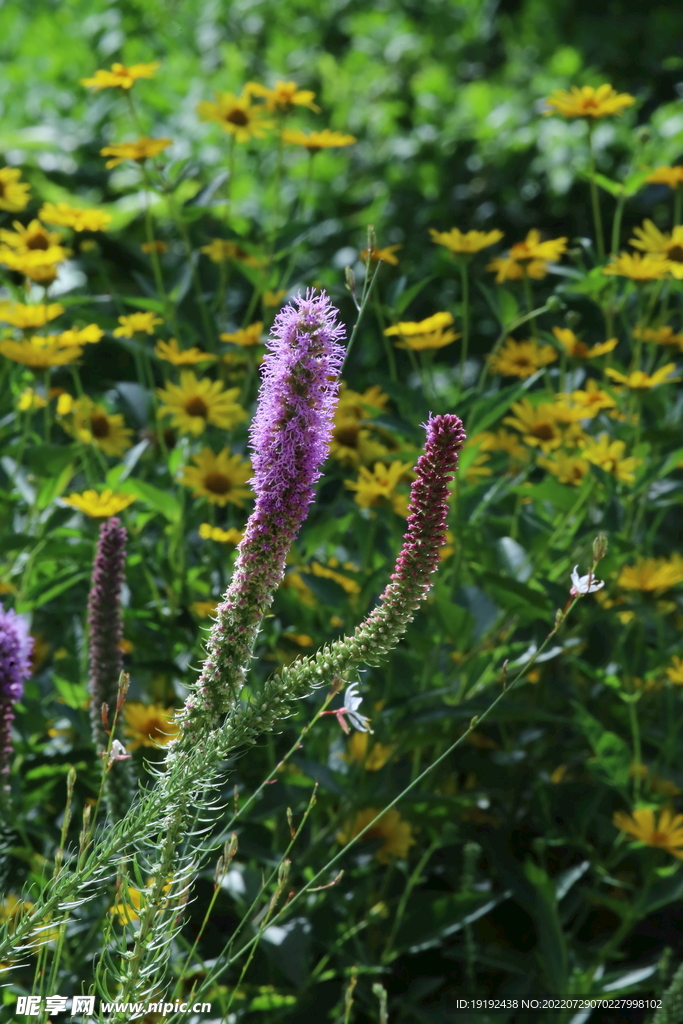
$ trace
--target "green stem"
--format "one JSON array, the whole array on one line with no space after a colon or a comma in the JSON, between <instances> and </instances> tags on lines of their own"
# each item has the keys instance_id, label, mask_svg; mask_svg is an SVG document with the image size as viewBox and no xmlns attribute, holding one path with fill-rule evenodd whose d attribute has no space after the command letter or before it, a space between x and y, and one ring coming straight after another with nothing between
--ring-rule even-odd
<instances>
[{"instance_id":1,"label":"green stem","mask_svg":"<svg viewBox=\"0 0 683 1024\"><path fill-rule=\"evenodd\" d=\"M468 728L413 780L356 835L351 839L315 874L306 883L271 920L270 924L275 924L315 887L346 854L354 846L373 828L386 812L395 806L410 792L414 789L440 764L450 757L455 750L466 742L468 736L483 720L489 716L539 657L581 597L575 597L568 601L566 607L557 618L556 623L532 657L491 703L481 715L473 718ZM246 942L242 948L231 954L228 946L218 958L194 994L197 999L214 984L217 978L248 950L260 940L258 935ZM169 1024L175 1019L175 1015L169 1018ZM595 563L591 571L595 571Z\"/></svg>"},{"instance_id":2,"label":"green stem","mask_svg":"<svg viewBox=\"0 0 683 1024\"><path fill-rule=\"evenodd\" d=\"M349 356L354 343L369 299L381 264L379 262L374 272L368 283L369 274L366 274L364 282L363 292L360 305L358 309L358 314L347 346L346 353L342 367L342 371Z\"/></svg>"},{"instance_id":3,"label":"green stem","mask_svg":"<svg viewBox=\"0 0 683 1024\"><path fill-rule=\"evenodd\" d=\"M44 408L44 425L45 441L48 445L50 441L51 420L50 417L50 402L49 398L50 382L50 370L46 369L44 378L45 394L46 402Z\"/></svg>"},{"instance_id":4,"label":"green stem","mask_svg":"<svg viewBox=\"0 0 683 1024\"><path fill-rule=\"evenodd\" d=\"M143 169L145 204L145 228L157 294L163 308L165 317L171 325L175 335L179 336L179 328L175 309L165 289L159 256L155 244L155 236L149 200L149 195L151 191L151 184L146 169L143 164Z\"/></svg>"},{"instance_id":5,"label":"green stem","mask_svg":"<svg viewBox=\"0 0 683 1024\"><path fill-rule=\"evenodd\" d=\"M374 305L375 311L379 325L385 352L389 369L390 380L395 383L397 379L396 362L392 344L390 338L384 334L386 327L386 322L378 292L375 290L374 299Z\"/></svg>"},{"instance_id":6,"label":"green stem","mask_svg":"<svg viewBox=\"0 0 683 1024\"><path fill-rule=\"evenodd\" d=\"M461 256L459 260L461 283L461 308L462 330L460 368L460 391L464 386L465 368L468 354L469 342L469 292L468 261L467 257Z\"/></svg>"},{"instance_id":7,"label":"green stem","mask_svg":"<svg viewBox=\"0 0 683 1024\"><path fill-rule=\"evenodd\" d=\"M623 212L626 200L626 197L623 193L618 196L612 228L611 247L611 254L614 256L618 255L620 244L621 224Z\"/></svg>"},{"instance_id":8,"label":"green stem","mask_svg":"<svg viewBox=\"0 0 683 1024\"><path fill-rule=\"evenodd\" d=\"M604 236L599 201L598 188L595 178L596 169L595 164L595 158L593 144L593 124L589 121L587 122L588 132L589 164L590 174L590 184L591 200L594 224L596 235L596 241L598 258L600 262L604 261L605 255Z\"/></svg>"},{"instance_id":9,"label":"green stem","mask_svg":"<svg viewBox=\"0 0 683 1024\"><path fill-rule=\"evenodd\" d=\"M172 196L169 192L167 195L169 211L177 226L183 240L190 267L194 293L200 313L208 348L214 352L217 341L215 327L211 321L208 308L201 287L198 275L196 262L193 258L193 251L189 233L182 217L182 213L177 208Z\"/></svg>"},{"instance_id":10,"label":"green stem","mask_svg":"<svg viewBox=\"0 0 683 1024\"><path fill-rule=\"evenodd\" d=\"M635 703L629 701L628 706L634 753L634 784L633 788L634 802L637 803L640 793L640 787L641 781L640 777L641 761L642 757L640 733L638 720Z\"/></svg>"}]
</instances>

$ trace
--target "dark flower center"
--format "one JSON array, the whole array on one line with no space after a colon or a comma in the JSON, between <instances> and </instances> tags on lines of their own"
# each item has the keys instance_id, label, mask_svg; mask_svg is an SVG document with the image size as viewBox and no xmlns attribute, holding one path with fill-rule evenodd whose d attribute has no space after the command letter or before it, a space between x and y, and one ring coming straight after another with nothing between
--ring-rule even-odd
<instances>
[{"instance_id":1,"label":"dark flower center","mask_svg":"<svg viewBox=\"0 0 683 1024\"><path fill-rule=\"evenodd\" d=\"M168 723L165 719L161 720L152 718L148 720L148 721L141 731L151 739L155 739L159 738L164 739L168 739Z\"/></svg>"},{"instance_id":2,"label":"dark flower center","mask_svg":"<svg viewBox=\"0 0 683 1024\"><path fill-rule=\"evenodd\" d=\"M555 434L555 430L551 424L538 424L531 429L530 433L535 437L541 440L550 440L554 438Z\"/></svg>"},{"instance_id":3,"label":"dark flower center","mask_svg":"<svg viewBox=\"0 0 683 1024\"><path fill-rule=\"evenodd\" d=\"M226 116L227 121L232 124L243 127L249 124L250 119L247 113L243 110L239 108L234 108Z\"/></svg>"},{"instance_id":4,"label":"dark flower center","mask_svg":"<svg viewBox=\"0 0 683 1024\"><path fill-rule=\"evenodd\" d=\"M208 411L208 406L200 396L196 395L188 399L185 405L185 411L191 416L206 418Z\"/></svg>"},{"instance_id":5,"label":"dark flower center","mask_svg":"<svg viewBox=\"0 0 683 1024\"><path fill-rule=\"evenodd\" d=\"M232 489L232 481L222 473L218 471L214 471L207 474L204 478L204 487L213 493L223 495L229 493Z\"/></svg>"},{"instance_id":6,"label":"dark flower center","mask_svg":"<svg viewBox=\"0 0 683 1024\"><path fill-rule=\"evenodd\" d=\"M683 262L683 248L680 244L676 244L671 247L667 252L667 256L669 260L677 262Z\"/></svg>"},{"instance_id":7,"label":"dark flower center","mask_svg":"<svg viewBox=\"0 0 683 1024\"><path fill-rule=\"evenodd\" d=\"M337 427L334 431L334 438L337 443L346 447L352 448L356 448L358 444L359 434L359 426L355 423L348 423Z\"/></svg>"},{"instance_id":8,"label":"dark flower center","mask_svg":"<svg viewBox=\"0 0 683 1024\"><path fill-rule=\"evenodd\" d=\"M49 241L43 234L37 234L29 237L26 243L29 250L47 250L49 247Z\"/></svg>"},{"instance_id":9,"label":"dark flower center","mask_svg":"<svg viewBox=\"0 0 683 1024\"><path fill-rule=\"evenodd\" d=\"M90 417L90 426L93 436L97 438L105 438L109 436L110 432L110 427L108 419L105 415L100 414L96 414Z\"/></svg>"}]
</instances>

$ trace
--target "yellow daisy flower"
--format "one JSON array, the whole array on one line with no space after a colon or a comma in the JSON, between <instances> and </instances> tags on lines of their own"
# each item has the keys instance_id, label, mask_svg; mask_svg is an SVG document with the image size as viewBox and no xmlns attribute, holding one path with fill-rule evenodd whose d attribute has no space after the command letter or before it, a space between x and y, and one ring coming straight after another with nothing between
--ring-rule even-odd
<instances>
[{"instance_id":1,"label":"yellow daisy flower","mask_svg":"<svg viewBox=\"0 0 683 1024\"><path fill-rule=\"evenodd\" d=\"M552 362L558 358L557 353L551 345L540 345L535 340L519 341L509 337L499 351L489 356L489 362L492 372L507 376L514 376L524 379L528 378L540 368Z\"/></svg>"},{"instance_id":2,"label":"yellow daisy flower","mask_svg":"<svg viewBox=\"0 0 683 1024\"><path fill-rule=\"evenodd\" d=\"M575 358L588 359L596 358L604 354L611 352L618 345L618 338L613 338L601 343L595 345L589 348L584 342L579 340L573 331L567 328L552 327L552 331L554 335L569 355Z\"/></svg>"},{"instance_id":3,"label":"yellow daisy flower","mask_svg":"<svg viewBox=\"0 0 683 1024\"><path fill-rule=\"evenodd\" d=\"M119 88L125 90L130 90L136 81L144 78L148 79L153 77L160 66L160 62L153 62L149 63L140 63L128 67L120 63L114 63L109 71L101 69L96 70L94 77L81 79L79 83L96 91L107 88Z\"/></svg>"},{"instance_id":4,"label":"yellow daisy flower","mask_svg":"<svg viewBox=\"0 0 683 1024\"><path fill-rule=\"evenodd\" d=\"M665 808L660 812L659 821L655 822L655 814L652 808L636 808L631 817L623 812L616 812L613 816L613 822L616 828L633 836L638 840L646 845L663 849L679 859L683 859L683 815L673 813L669 808Z\"/></svg>"},{"instance_id":5,"label":"yellow daisy flower","mask_svg":"<svg viewBox=\"0 0 683 1024\"><path fill-rule=\"evenodd\" d=\"M404 475L412 470L411 464L396 461L387 465L380 462L375 463L373 472L362 465L359 470L359 477L357 481L345 480L344 482L348 488L355 491L355 500L362 509L378 505L387 500L398 515L407 515L407 501L404 496L396 493L396 487Z\"/></svg>"},{"instance_id":6,"label":"yellow daisy flower","mask_svg":"<svg viewBox=\"0 0 683 1024\"><path fill-rule=\"evenodd\" d=\"M618 586L624 589L637 590L645 592L651 592L668 590L683 581L683 557L676 552L670 559L660 558L647 558L639 557L635 565L623 567L617 581Z\"/></svg>"},{"instance_id":7,"label":"yellow daisy flower","mask_svg":"<svg viewBox=\"0 0 683 1024\"><path fill-rule=\"evenodd\" d=\"M312 155L323 149L344 147L354 144L357 140L355 136L325 129L317 132L305 133L299 130L283 130L282 139L285 144L304 146Z\"/></svg>"},{"instance_id":8,"label":"yellow daisy flower","mask_svg":"<svg viewBox=\"0 0 683 1024\"><path fill-rule=\"evenodd\" d=\"M263 265L263 261L232 241L215 238L209 244L200 248L200 252L206 255L215 263L221 263L231 259L244 263L245 265L257 268Z\"/></svg>"},{"instance_id":9,"label":"yellow daisy flower","mask_svg":"<svg viewBox=\"0 0 683 1024\"><path fill-rule=\"evenodd\" d=\"M623 374L611 368L604 370L607 376L633 390L647 390L666 383L671 383L681 379L670 375L676 370L676 363L668 363L650 375L641 370L637 370L627 374Z\"/></svg>"},{"instance_id":10,"label":"yellow daisy flower","mask_svg":"<svg viewBox=\"0 0 683 1024\"><path fill-rule=\"evenodd\" d=\"M193 456L194 466L185 466L180 482L192 488L195 496L205 496L210 503L222 506L230 503L243 508L245 500L253 496L252 491L243 485L252 477L251 463L238 455L231 455L229 449L225 448L216 455L210 448L204 448L201 452Z\"/></svg>"},{"instance_id":11,"label":"yellow daisy flower","mask_svg":"<svg viewBox=\"0 0 683 1024\"><path fill-rule=\"evenodd\" d=\"M239 387L225 390L221 381L212 381L207 378L198 379L193 372L182 370L180 386L167 381L166 389L158 388L157 393L163 404L160 409L160 416L172 416L172 425L183 431L199 436L209 423L228 431L248 417L247 411L237 403L236 399L240 392Z\"/></svg>"},{"instance_id":12,"label":"yellow daisy flower","mask_svg":"<svg viewBox=\"0 0 683 1024\"><path fill-rule=\"evenodd\" d=\"M557 450L552 457L541 457L537 458L537 464L544 468L553 475L562 483L576 486L580 485L589 469L589 463L586 459L576 456L566 454Z\"/></svg>"},{"instance_id":13,"label":"yellow daisy flower","mask_svg":"<svg viewBox=\"0 0 683 1024\"><path fill-rule=\"evenodd\" d=\"M464 472L464 479L469 483L475 483L483 479L492 475L493 471L487 464L490 460L490 455L484 452L479 452L471 463L467 467Z\"/></svg>"},{"instance_id":14,"label":"yellow daisy flower","mask_svg":"<svg viewBox=\"0 0 683 1024\"><path fill-rule=\"evenodd\" d=\"M380 385L372 385L361 394L349 388L346 382L342 382L338 399L337 412L342 418L354 417L361 419L369 415L374 415L385 410L389 400L389 396L381 390Z\"/></svg>"},{"instance_id":15,"label":"yellow daisy flower","mask_svg":"<svg viewBox=\"0 0 683 1024\"><path fill-rule=\"evenodd\" d=\"M23 330L40 328L50 321L60 316L65 311L63 306L58 303L27 305L18 302L0 301L0 322L8 323L15 327Z\"/></svg>"},{"instance_id":16,"label":"yellow daisy flower","mask_svg":"<svg viewBox=\"0 0 683 1024\"><path fill-rule=\"evenodd\" d=\"M174 365L179 366L195 365L202 362L208 362L215 361L217 357L210 353L205 352L196 347L192 347L185 350L180 350L177 338L172 338L167 342L160 340L156 343L154 351L158 358L169 362Z\"/></svg>"},{"instance_id":17,"label":"yellow daisy flower","mask_svg":"<svg viewBox=\"0 0 683 1024\"><path fill-rule=\"evenodd\" d=\"M522 280L526 277L531 279L542 280L547 274L548 265L546 260L536 259L523 263L508 256L495 258L487 264L486 269L496 273L495 283L503 283L509 280Z\"/></svg>"},{"instance_id":18,"label":"yellow daisy flower","mask_svg":"<svg viewBox=\"0 0 683 1024\"><path fill-rule=\"evenodd\" d=\"M79 346L98 343L104 335L104 331L96 324L90 324L83 328L72 328L62 332L54 337L55 341L62 347Z\"/></svg>"},{"instance_id":19,"label":"yellow daisy flower","mask_svg":"<svg viewBox=\"0 0 683 1024\"><path fill-rule=\"evenodd\" d=\"M134 495L114 493L111 489L106 489L101 494L93 490L87 490L81 494L73 493L63 499L64 503L94 518L110 517L122 511L136 500Z\"/></svg>"},{"instance_id":20,"label":"yellow daisy flower","mask_svg":"<svg viewBox=\"0 0 683 1024\"><path fill-rule=\"evenodd\" d=\"M558 113L567 118L582 118L594 120L620 113L635 102L635 98L629 94L619 94L610 84L604 84L596 88L589 86L579 87L573 86L570 92L561 90L554 91L545 101L552 109L544 112L546 116Z\"/></svg>"},{"instance_id":21,"label":"yellow daisy flower","mask_svg":"<svg viewBox=\"0 0 683 1024\"><path fill-rule=\"evenodd\" d=\"M173 721L174 713L174 708L159 704L145 705L140 702L125 702L123 711L124 722L123 729L128 738L126 745L128 750L132 751L141 747L154 747L167 744L179 734L179 726Z\"/></svg>"},{"instance_id":22,"label":"yellow daisy flower","mask_svg":"<svg viewBox=\"0 0 683 1024\"><path fill-rule=\"evenodd\" d=\"M665 184L673 189L683 185L683 165L677 165L672 167L665 166L661 166L655 169L645 180L648 183L656 183Z\"/></svg>"},{"instance_id":23,"label":"yellow daisy flower","mask_svg":"<svg viewBox=\"0 0 683 1024\"><path fill-rule=\"evenodd\" d=\"M191 603L189 607L191 612L201 619L208 618L212 616L218 606L219 602L216 600L209 600L207 601L196 601Z\"/></svg>"},{"instance_id":24,"label":"yellow daisy flower","mask_svg":"<svg viewBox=\"0 0 683 1024\"><path fill-rule=\"evenodd\" d=\"M264 322L260 321L251 324L246 328L237 330L236 332L228 332L220 334L220 340L239 345L243 347L250 347L260 344L262 340Z\"/></svg>"},{"instance_id":25,"label":"yellow daisy flower","mask_svg":"<svg viewBox=\"0 0 683 1024\"><path fill-rule=\"evenodd\" d=\"M123 337L132 338L135 333L140 333L145 332L150 335L154 333L154 327L164 323L164 319L151 312L137 312L132 314L118 317L118 321L120 326L113 331L114 337Z\"/></svg>"},{"instance_id":26,"label":"yellow daisy flower","mask_svg":"<svg viewBox=\"0 0 683 1024\"><path fill-rule=\"evenodd\" d=\"M285 297L287 293L286 289L280 289L278 290L265 290L262 296L262 302L265 307L272 308L280 306L283 298Z\"/></svg>"},{"instance_id":27,"label":"yellow daisy flower","mask_svg":"<svg viewBox=\"0 0 683 1024\"><path fill-rule=\"evenodd\" d=\"M389 454L389 450L379 442L374 439L370 431L363 426L363 421L351 416L345 415L343 411L337 410L330 445L330 455L337 461L344 465L357 468L361 463L367 464L376 462Z\"/></svg>"},{"instance_id":28,"label":"yellow daisy flower","mask_svg":"<svg viewBox=\"0 0 683 1024\"><path fill-rule=\"evenodd\" d=\"M19 169L8 167L0 168L0 209L13 213L20 212L29 204L29 184L20 181L21 173Z\"/></svg>"},{"instance_id":29,"label":"yellow daisy flower","mask_svg":"<svg viewBox=\"0 0 683 1024\"><path fill-rule=\"evenodd\" d=\"M222 129L233 136L237 142L247 142L252 138L262 138L266 134L266 130L273 127L273 123L265 118L263 106L252 104L251 97L248 92L239 97L231 92L215 92L215 102L201 101L196 108L201 120L214 122L220 125Z\"/></svg>"},{"instance_id":30,"label":"yellow daisy flower","mask_svg":"<svg viewBox=\"0 0 683 1024\"><path fill-rule=\"evenodd\" d=\"M109 169L117 166L126 160L133 160L141 164L147 159L158 155L172 143L171 139L163 138L153 139L142 135L134 142L115 144L100 149L100 155L112 157L106 162L105 167Z\"/></svg>"},{"instance_id":31,"label":"yellow daisy flower","mask_svg":"<svg viewBox=\"0 0 683 1024\"><path fill-rule=\"evenodd\" d=\"M558 422L556 408L551 402L543 402L535 407L527 397L511 405L511 410L515 415L505 417L503 422L513 427L521 433L525 442L530 445L538 446L546 453L559 446L562 442L562 431Z\"/></svg>"},{"instance_id":32,"label":"yellow daisy flower","mask_svg":"<svg viewBox=\"0 0 683 1024\"><path fill-rule=\"evenodd\" d=\"M318 562L312 562L310 566L302 569L302 572L309 573L320 578L324 578L329 579L337 583L347 594L352 595L360 593L361 588L357 581L344 574L337 571L339 567L339 560L335 558L331 558L328 565L323 565ZM352 572L358 572L358 568L352 563L348 562L342 567Z\"/></svg>"},{"instance_id":33,"label":"yellow daisy flower","mask_svg":"<svg viewBox=\"0 0 683 1024\"><path fill-rule=\"evenodd\" d=\"M581 442L579 446L584 459L600 467L621 482L629 484L633 483L635 478L635 470L643 461L634 457L624 458L626 445L623 441L611 439L608 434L604 433L598 438L589 438Z\"/></svg>"},{"instance_id":34,"label":"yellow daisy flower","mask_svg":"<svg viewBox=\"0 0 683 1024\"><path fill-rule=\"evenodd\" d=\"M59 258L63 259L69 252L60 245L62 234L58 232L50 232L35 218L26 227L18 221L13 222L14 230L0 229L0 242L22 255L28 253L38 251L42 253L58 248L62 249L63 255Z\"/></svg>"},{"instance_id":35,"label":"yellow daisy flower","mask_svg":"<svg viewBox=\"0 0 683 1024\"><path fill-rule=\"evenodd\" d=\"M45 371L53 367L68 365L74 362L83 355L82 347L65 347L60 344L60 335L44 337L35 336L19 342L8 339L0 340L0 354L37 372Z\"/></svg>"},{"instance_id":36,"label":"yellow daisy flower","mask_svg":"<svg viewBox=\"0 0 683 1024\"><path fill-rule=\"evenodd\" d=\"M409 855L410 848L416 841L413 836L412 826L402 818L396 808L389 808L363 836L363 841L382 841L375 855L379 862L385 864L394 856L405 858ZM368 807L358 812L352 822L348 823L337 835L339 843L347 843L360 834L379 813L379 809Z\"/></svg>"},{"instance_id":37,"label":"yellow daisy flower","mask_svg":"<svg viewBox=\"0 0 683 1024\"><path fill-rule=\"evenodd\" d=\"M360 259L365 261L369 260L373 262L385 262L391 265L398 265L399 261L395 253L403 247L400 243L382 248L373 247L364 250L359 253Z\"/></svg>"},{"instance_id":38,"label":"yellow daisy flower","mask_svg":"<svg viewBox=\"0 0 683 1024\"><path fill-rule=\"evenodd\" d=\"M557 393L555 398L558 403L575 409L579 419L594 418L601 410L616 409L616 401L608 393L601 389L594 379L588 379L585 386L585 390L575 390L569 395Z\"/></svg>"},{"instance_id":39,"label":"yellow daisy flower","mask_svg":"<svg viewBox=\"0 0 683 1024\"><path fill-rule=\"evenodd\" d=\"M113 217L108 213L94 209L75 208L64 202L55 203L45 202L38 212L38 216L42 221L59 226L71 228L77 232L88 231L103 231L107 229Z\"/></svg>"},{"instance_id":40,"label":"yellow daisy flower","mask_svg":"<svg viewBox=\"0 0 683 1024\"><path fill-rule=\"evenodd\" d=\"M671 325L666 325L656 329L647 328L642 333L639 327L634 328L634 335L638 337L642 336L643 341L650 343L654 343L666 346L676 347L683 352L683 334L675 334Z\"/></svg>"},{"instance_id":41,"label":"yellow daisy flower","mask_svg":"<svg viewBox=\"0 0 683 1024\"><path fill-rule=\"evenodd\" d=\"M131 447L132 430L126 427L122 414L110 414L103 406L86 396L72 404L72 423L63 425L68 432L86 444L93 443L107 455L118 457Z\"/></svg>"},{"instance_id":42,"label":"yellow daisy flower","mask_svg":"<svg viewBox=\"0 0 683 1024\"><path fill-rule=\"evenodd\" d=\"M541 241L540 231L536 229L531 229L524 240L513 245L509 251L509 257L517 262L528 263L538 260L550 262L556 262L566 251L568 241L566 237Z\"/></svg>"},{"instance_id":43,"label":"yellow daisy flower","mask_svg":"<svg viewBox=\"0 0 683 1024\"><path fill-rule=\"evenodd\" d=\"M285 82L279 80L272 89L258 83L250 82L246 84L243 92L266 99L266 109L272 113L279 112L287 114L296 106L304 106L315 112L320 112L320 108L314 103L315 93L309 90L300 90L294 81Z\"/></svg>"},{"instance_id":44,"label":"yellow daisy flower","mask_svg":"<svg viewBox=\"0 0 683 1024\"><path fill-rule=\"evenodd\" d=\"M661 254L669 261L683 263L683 226L676 226L671 233L665 233L660 231L651 220L646 219L641 227L634 228L634 237L629 240L629 244L635 248L647 253Z\"/></svg>"},{"instance_id":45,"label":"yellow daisy flower","mask_svg":"<svg viewBox=\"0 0 683 1024\"><path fill-rule=\"evenodd\" d=\"M419 322L401 322L388 328L383 332L387 336L399 336L402 340L395 343L398 348L408 348L417 351L442 348L452 343L462 336L459 333L449 328L454 322L452 314L446 311L441 311Z\"/></svg>"},{"instance_id":46,"label":"yellow daisy flower","mask_svg":"<svg viewBox=\"0 0 683 1024\"><path fill-rule=\"evenodd\" d=\"M603 268L602 273L606 275L624 276L636 281L646 282L663 278L672 269L672 264L660 254L646 253L646 254L622 252L618 257L613 257L611 262Z\"/></svg>"},{"instance_id":47,"label":"yellow daisy flower","mask_svg":"<svg viewBox=\"0 0 683 1024\"><path fill-rule=\"evenodd\" d=\"M33 388L27 387L21 393L17 402L17 409L20 411L31 411L43 408L47 405L47 401L40 393L36 392Z\"/></svg>"},{"instance_id":48,"label":"yellow daisy flower","mask_svg":"<svg viewBox=\"0 0 683 1024\"><path fill-rule=\"evenodd\" d=\"M486 232L471 230L466 233L461 232L458 228L453 228L446 232L439 232L431 228L429 230L434 243L444 246L453 254L471 255L477 253L501 240L504 236L502 231L496 229Z\"/></svg>"},{"instance_id":49,"label":"yellow daisy flower","mask_svg":"<svg viewBox=\"0 0 683 1024\"><path fill-rule=\"evenodd\" d=\"M199 527L199 536L203 539L209 539L219 543L230 544L237 546L241 541L243 537L243 532L235 528L230 528L226 530L213 526L208 523L202 523Z\"/></svg>"},{"instance_id":50,"label":"yellow daisy flower","mask_svg":"<svg viewBox=\"0 0 683 1024\"><path fill-rule=\"evenodd\" d=\"M396 749L396 744L387 746L375 741L369 751L370 734L354 731L349 739L345 757L347 761L353 762L361 766L367 771L378 771L385 765Z\"/></svg>"},{"instance_id":51,"label":"yellow daisy flower","mask_svg":"<svg viewBox=\"0 0 683 1024\"><path fill-rule=\"evenodd\" d=\"M672 656L672 664L667 668L666 673L671 682L676 685L683 685L683 658L678 656Z\"/></svg>"},{"instance_id":52,"label":"yellow daisy flower","mask_svg":"<svg viewBox=\"0 0 683 1024\"><path fill-rule=\"evenodd\" d=\"M60 246L52 246L44 251L35 251L19 253L8 247L0 248L0 263L5 265L9 269L21 274L33 281L47 286L56 280L58 265L69 255L69 251Z\"/></svg>"},{"instance_id":53,"label":"yellow daisy flower","mask_svg":"<svg viewBox=\"0 0 683 1024\"><path fill-rule=\"evenodd\" d=\"M495 432L484 431L472 437L472 443L478 443L481 451L504 451L513 459L524 460L527 455L527 449L520 443L518 435L510 432L504 428L500 428Z\"/></svg>"}]
</instances>

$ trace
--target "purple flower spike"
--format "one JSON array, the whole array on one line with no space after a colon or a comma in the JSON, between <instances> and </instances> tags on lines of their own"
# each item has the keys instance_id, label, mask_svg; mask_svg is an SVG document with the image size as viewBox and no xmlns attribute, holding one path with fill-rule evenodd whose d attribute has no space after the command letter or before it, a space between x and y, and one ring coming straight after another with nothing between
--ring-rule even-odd
<instances>
[{"instance_id":1,"label":"purple flower spike","mask_svg":"<svg viewBox=\"0 0 683 1024\"><path fill-rule=\"evenodd\" d=\"M91 699L90 707L93 736L98 749L106 749L108 742L101 715L102 704L106 702L112 715L116 705L119 679L123 666L123 656L120 646L123 634L120 607L120 593L123 584L127 534L119 519L114 517L101 524L93 571L88 606L90 672L89 686Z\"/></svg>"},{"instance_id":2,"label":"purple flower spike","mask_svg":"<svg viewBox=\"0 0 683 1024\"><path fill-rule=\"evenodd\" d=\"M12 610L6 610L0 607L0 785L5 789L12 754L11 725L14 718L14 704L22 698L24 683L31 674L30 656L33 648L33 639L29 634L27 624Z\"/></svg>"},{"instance_id":3,"label":"purple flower spike","mask_svg":"<svg viewBox=\"0 0 683 1024\"><path fill-rule=\"evenodd\" d=\"M266 343L271 352L264 357L257 409L250 431L254 476L251 482L257 497L257 508L269 524L271 515L289 521L298 519L297 530L305 517L307 506L314 500L313 485L321 476L319 468L327 457L345 350L339 342L344 337L345 328L337 322L338 313L325 293L317 295L310 289L303 300L300 295L293 300L298 308L291 305L284 307L276 318L272 331L273 338Z\"/></svg>"},{"instance_id":4,"label":"purple flower spike","mask_svg":"<svg viewBox=\"0 0 683 1024\"><path fill-rule=\"evenodd\" d=\"M321 475L320 468L328 453L345 349L340 343L346 332L327 295L309 290L303 298L299 295L277 315L263 366L256 413L250 431L254 476L250 482L257 497L240 544L232 580L221 605L216 609L216 621L207 644L207 655L195 692L188 698L182 718L185 728L182 742L191 741L194 731L211 725L235 700L244 682L260 623L284 574L287 552L297 535L314 497L314 485Z\"/></svg>"}]
</instances>

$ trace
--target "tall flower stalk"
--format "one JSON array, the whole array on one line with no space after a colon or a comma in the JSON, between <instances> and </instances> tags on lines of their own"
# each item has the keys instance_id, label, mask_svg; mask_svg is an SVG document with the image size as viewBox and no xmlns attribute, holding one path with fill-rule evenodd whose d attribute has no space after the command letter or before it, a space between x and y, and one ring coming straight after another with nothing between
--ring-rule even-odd
<instances>
[{"instance_id":1,"label":"tall flower stalk","mask_svg":"<svg viewBox=\"0 0 683 1024\"><path fill-rule=\"evenodd\" d=\"M119 519L114 517L101 524L88 602L89 648L90 675L89 680L91 728L94 743L99 751L107 751L110 737L109 728L117 703L120 676L123 669L121 601L121 592L124 580L127 534ZM117 819L124 815L132 800L133 784L128 761L118 761L106 772L105 793L110 814Z\"/></svg>"},{"instance_id":2,"label":"tall flower stalk","mask_svg":"<svg viewBox=\"0 0 683 1024\"><path fill-rule=\"evenodd\" d=\"M439 550L445 540L449 493L448 485L457 469L458 458L466 437L460 418L453 414L433 416L425 425L427 434L424 453L420 456L415 467L416 478L411 487L406 533L391 578L376 607L351 635L335 642L310 657L297 660L268 682L259 695L259 703L252 708L249 722L242 722L243 733L255 735L272 727L285 713L288 701L299 698L314 686L332 682L334 678L362 663L375 664L396 645L430 588L432 576L439 564Z\"/></svg>"},{"instance_id":3,"label":"tall flower stalk","mask_svg":"<svg viewBox=\"0 0 683 1024\"><path fill-rule=\"evenodd\" d=\"M8 807L10 795L9 776L13 750L11 729L14 718L14 706L23 694L24 681L30 676L31 666L30 657L34 639L29 635L26 623L12 610L4 610L0 605L0 890L4 891L8 866L8 856L13 834L9 821Z\"/></svg>"},{"instance_id":4,"label":"tall flower stalk","mask_svg":"<svg viewBox=\"0 0 683 1024\"><path fill-rule=\"evenodd\" d=\"M27 624L12 610L5 610L0 607L0 804L4 802L8 793L8 782L12 753L11 725L14 718L14 705L22 698L24 683L30 674L30 657L33 646L33 639L29 634Z\"/></svg>"},{"instance_id":5,"label":"tall flower stalk","mask_svg":"<svg viewBox=\"0 0 683 1024\"><path fill-rule=\"evenodd\" d=\"M179 744L183 746L212 725L235 701L244 682L261 621L284 574L287 552L297 535L314 497L314 485L321 476L320 467L328 454L340 377L345 351L340 342L345 332L327 295L309 290L303 298L299 295L277 315L264 360L256 413L249 432L254 474L251 483L257 498L240 544L232 580L216 613L216 620L207 644L207 656L195 689L187 701L181 717L185 727Z\"/></svg>"}]
</instances>

